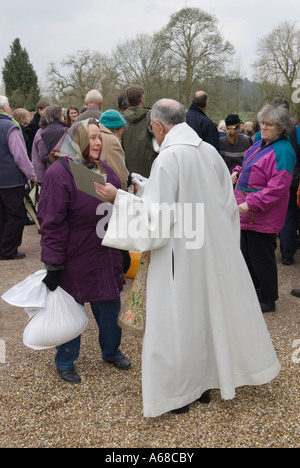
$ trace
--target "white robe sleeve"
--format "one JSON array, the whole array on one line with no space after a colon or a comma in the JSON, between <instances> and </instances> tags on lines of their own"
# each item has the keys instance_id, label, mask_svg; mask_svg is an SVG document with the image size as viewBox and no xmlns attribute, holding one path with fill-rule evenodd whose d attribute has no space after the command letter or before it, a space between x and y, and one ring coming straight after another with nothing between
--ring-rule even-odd
<instances>
[{"instance_id":1,"label":"white robe sleeve","mask_svg":"<svg viewBox=\"0 0 300 468\"><path fill-rule=\"evenodd\" d=\"M158 162L153 169L142 198L136 196L120 190L117 193L112 214L108 226L107 232L103 240L102 244L106 246L127 250L138 251L142 252L157 249L162 247L167 243L170 238L172 229L177 220L177 206L176 202L177 184L174 175L175 168L167 164L165 168Z\"/></svg>"}]
</instances>

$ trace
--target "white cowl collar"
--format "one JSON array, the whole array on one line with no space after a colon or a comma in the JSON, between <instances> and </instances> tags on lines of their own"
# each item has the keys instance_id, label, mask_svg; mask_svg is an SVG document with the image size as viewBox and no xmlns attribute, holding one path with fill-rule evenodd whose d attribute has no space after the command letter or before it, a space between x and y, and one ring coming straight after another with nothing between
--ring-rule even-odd
<instances>
[{"instance_id":1,"label":"white cowl collar","mask_svg":"<svg viewBox=\"0 0 300 468\"><path fill-rule=\"evenodd\" d=\"M180 124L176 125L169 131L164 140L160 148L160 152L170 146L179 145L186 145L198 147L202 141L202 140L192 128L185 122Z\"/></svg>"}]
</instances>

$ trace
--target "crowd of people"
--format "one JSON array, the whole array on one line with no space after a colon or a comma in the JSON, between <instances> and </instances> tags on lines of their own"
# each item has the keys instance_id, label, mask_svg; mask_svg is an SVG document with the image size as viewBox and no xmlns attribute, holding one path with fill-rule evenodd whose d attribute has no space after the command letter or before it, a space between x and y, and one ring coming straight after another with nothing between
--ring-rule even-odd
<instances>
[{"instance_id":1,"label":"crowd of people","mask_svg":"<svg viewBox=\"0 0 300 468\"><path fill-rule=\"evenodd\" d=\"M25 253L19 252L25 221L24 192L27 181L40 186L38 217L41 240L41 259L47 271L44 281L51 292L61 285L79 304L89 303L99 328L99 343L103 360L122 370L128 370L132 365L120 349L122 332L117 322L121 306L120 296L130 261L129 250L151 251L147 280L147 316L143 347L143 399L145 416L154 417L169 411L185 413L193 401L208 402L210 388L219 388L224 399L234 398L236 387L243 385L261 385L275 378L280 368L262 313L275 311L278 298L278 278L275 254L279 237L283 265L291 265L298 247L299 231L299 209L297 195L300 177L300 130L291 117L287 100L277 99L262 108L255 123L243 123L237 114L230 114L217 125L207 116L208 96L204 91L197 91L188 110L172 99L161 99L151 109L146 106L143 87L134 84L120 95L116 108L102 112L103 96L95 89L87 94L82 110L72 105L65 109L44 101L38 102L34 116L24 109L11 110L7 97L0 95L0 260L25 259ZM184 232L180 238L176 235L177 215L170 216L166 231L162 232L158 216L151 209L167 203L169 207L204 204L203 245L191 248ZM55 365L62 380L76 384L82 380L74 367L80 351L80 336L56 349ZM95 193L102 201L77 189L70 166L70 160L106 177L106 186L95 184ZM100 238L95 226L104 215L97 215L98 204L112 202L115 214L108 223L107 232ZM138 211L145 236L117 236L115 232L124 232L126 225ZM239 294L230 294L233 279ZM291 293L300 298L300 289L294 289Z\"/></svg>"}]
</instances>

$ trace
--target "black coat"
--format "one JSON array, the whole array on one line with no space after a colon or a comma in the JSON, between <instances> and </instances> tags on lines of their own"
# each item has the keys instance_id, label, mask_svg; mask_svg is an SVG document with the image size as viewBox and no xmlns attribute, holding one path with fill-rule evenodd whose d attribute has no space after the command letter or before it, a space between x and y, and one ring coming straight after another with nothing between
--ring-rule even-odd
<instances>
[{"instance_id":1,"label":"black coat","mask_svg":"<svg viewBox=\"0 0 300 468\"><path fill-rule=\"evenodd\" d=\"M41 116L40 116L38 112L36 112L33 118L27 127L26 133L31 147L35 136L37 132L40 128L39 124Z\"/></svg>"},{"instance_id":2,"label":"black coat","mask_svg":"<svg viewBox=\"0 0 300 468\"><path fill-rule=\"evenodd\" d=\"M186 119L189 126L193 128L196 132L205 142L209 143L214 146L219 151L219 136L218 131L216 126L212 120L208 118L204 111L198 106L196 104L192 104L186 115Z\"/></svg>"}]
</instances>

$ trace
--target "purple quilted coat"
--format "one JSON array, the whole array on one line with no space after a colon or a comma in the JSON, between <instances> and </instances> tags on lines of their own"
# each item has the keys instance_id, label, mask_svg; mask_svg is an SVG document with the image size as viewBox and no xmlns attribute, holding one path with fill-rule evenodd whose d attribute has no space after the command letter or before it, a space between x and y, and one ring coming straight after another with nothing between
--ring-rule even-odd
<instances>
[{"instance_id":1,"label":"purple quilted coat","mask_svg":"<svg viewBox=\"0 0 300 468\"><path fill-rule=\"evenodd\" d=\"M67 168L58 160L46 171L43 180L38 208L38 217L41 227L41 245L42 249L41 260L48 264L64 264L65 268L62 273L61 287L71 295L79 302L89 302L113 300L118 298L123 287L123 265L121 251L101 246L102 240L97 237L96 227L102 216L96 215L96 209L101 202L94 197L77 190L67 158L63 158L66 163ZM104 162L103 164L107 172L107 181L120 188L120 180Z\"/></svg>"}]
</instances>

